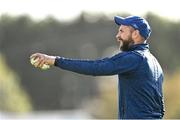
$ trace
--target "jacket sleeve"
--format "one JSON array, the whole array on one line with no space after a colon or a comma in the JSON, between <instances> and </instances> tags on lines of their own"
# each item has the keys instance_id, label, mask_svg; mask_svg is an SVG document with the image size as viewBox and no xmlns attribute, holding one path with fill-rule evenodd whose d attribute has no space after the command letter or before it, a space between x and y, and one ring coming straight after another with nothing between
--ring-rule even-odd
<instances>
[{"instance_id":1,"label":"jacket sleeve","mask_svg":"<svg viewBox=\"0 0 180 120\"><path fill-rule=\"evenodd\" d=\"M109 75L113 75L121 73L123 73L135 70L142 61L142 57L135 54L131 52L126 52L128 53L120 53L112 57L108 58L106 58L98 60L81 60L65 58L61 57L57 57L55 60L55 64L54 65L61 68L62 69L78 73L88 75L98 76Z\"/></svg>"}]
</instances>

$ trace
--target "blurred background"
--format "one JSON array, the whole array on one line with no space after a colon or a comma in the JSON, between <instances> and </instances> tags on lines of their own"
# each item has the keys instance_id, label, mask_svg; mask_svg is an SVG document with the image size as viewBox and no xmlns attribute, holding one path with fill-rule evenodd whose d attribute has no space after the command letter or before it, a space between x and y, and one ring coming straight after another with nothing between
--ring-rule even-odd
<instances>
[{"instance_id":1,"label":"blurred background","mask_svg":"<svg viewBox=\"0 0 180 120\"><path fill-rule=\"evenodd\" d=\"M180 118L180 61L180 46L180 18L178 0L146 0L138 0L134 1L128 0L73 0L10 0L0 0L0 119L50 119L67 119L71 118L82 119L110 119L117 118L117 76L101 77L95 77L82 75L62 70L55 67L45 71L35 68L29 63L29 56L35 52L40 52L52 55L56 55L78 59L97 59L112 55L118 52L118 44L115 38L118 29L113 20L114 15L126 16L131 15L141 15L149 21L153 31L149 40L150 48L151 52L156 56L162 66L165 74L164 88L165 106L165 118L171 119L176 118Z\"/></svg>"}]
</instances>

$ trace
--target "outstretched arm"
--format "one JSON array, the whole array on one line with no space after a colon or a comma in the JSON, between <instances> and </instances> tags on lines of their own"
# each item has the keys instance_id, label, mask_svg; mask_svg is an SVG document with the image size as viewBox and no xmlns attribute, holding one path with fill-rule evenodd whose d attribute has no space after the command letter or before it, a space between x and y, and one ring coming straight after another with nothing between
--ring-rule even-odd
<instances>
[{"instance_id":1,"label":"outstretched arm","mask_svg":"<svg viewBox=\"0 0 180 120\"><path fill-rule=\"evenodd\" d=\"M142 58L132 53L120 53L114 56L109 58L105 58L100 60L81 60L65 58L61 57L51 56L39 53L35 53L37 54L34 54L30 57L35 57L39 58L38 62L36 63L35 64L36 67L42 67L43 64L54 65L61 68L62 69L67 70L78 73L83 74L96 76L109 75L113 75L130 71L136 68L142 60Z\"/></svg>"},{"instance_id":2,"label":"outstretched arm","mask_svg":"<svg viewBox=\"0 0 180 120\"><path fill-rule=\"evenodd\" d=\"M71 59L67 58L57 57L55 61L55 64L54 65L61 68L62 69L68 70L71 71L82 74L89 75L97 76L108 75L112 75L117 74L117 69L116 65L113 61L108 58L106 58L99 60L85 60Z\"/></svg>"}]
</instances>

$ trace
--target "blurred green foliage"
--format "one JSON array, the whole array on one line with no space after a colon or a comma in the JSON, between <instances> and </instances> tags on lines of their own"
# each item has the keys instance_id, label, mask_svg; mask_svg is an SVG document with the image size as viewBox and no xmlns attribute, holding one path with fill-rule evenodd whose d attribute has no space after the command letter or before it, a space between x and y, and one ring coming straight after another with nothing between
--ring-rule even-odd
<instances>
[{"instance_id":1,"label":"blurred green foliage","mask_svg":"<svg viewBox=\"0 0 180 120\"><path fill-rule=\"evenodd\" d=\"M17 74L14 73L7 65L5 61L5 59L0 53L0 111L7 112L16 112L20 113L27 112L32 110L32 108L29 97L28 96L22 87L19 82L19 78L18 78Z\"/></svg>"},{"instance_id":2,"label":"blurred green foliage","mask_svg":"<svg viewBox=\"0 0 180 120\"><path fill-rule=\"evenodd\" d=\"M180 93L179 95L180 87L180 71L179 71L175 72L175 73L171 75L167 75L166 73L166 75L164 83L164 90L165 106L165 118L168 119L179 119L180 117Z\"/></svg>"}]
</instances>

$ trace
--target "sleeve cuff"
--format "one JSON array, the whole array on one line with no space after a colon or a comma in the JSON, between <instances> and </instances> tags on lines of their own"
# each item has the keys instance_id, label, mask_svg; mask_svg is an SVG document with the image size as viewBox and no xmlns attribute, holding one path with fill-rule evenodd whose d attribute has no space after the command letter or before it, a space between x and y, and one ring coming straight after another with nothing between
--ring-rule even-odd
<instances>
[{"instance_id":1,"label":"sleeve cuff","mask_svg":"<svg viewBox=\"0 0 180 120\"><path fill-rule=\"evenodd\" d=\"M54 66L58 66L58 61L62 58L58 56L55 58Z\"/></svg>"}]
</instances>

